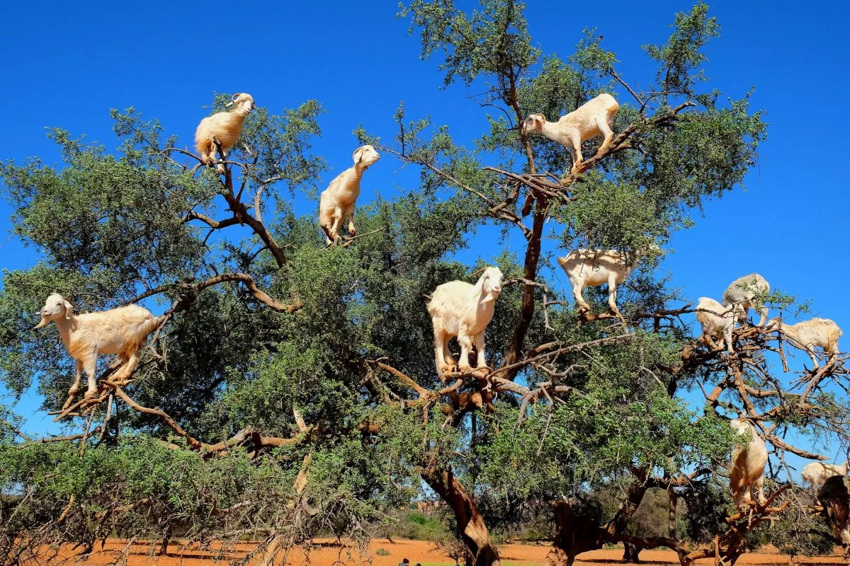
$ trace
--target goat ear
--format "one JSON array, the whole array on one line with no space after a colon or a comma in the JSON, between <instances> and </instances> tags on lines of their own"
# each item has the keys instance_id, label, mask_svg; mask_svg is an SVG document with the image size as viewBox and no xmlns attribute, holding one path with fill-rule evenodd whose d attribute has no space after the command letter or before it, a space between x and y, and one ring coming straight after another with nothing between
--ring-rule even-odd
<instances>
[{"instance_id":1,"label":"goat ear","mask_svg":"<svg viewBox=\"0 0 850 566\"><path fill-rule=\"evenodd\" d=\"M73 313L73 306L69 301L65 300L64 301L65 313L66 319L70 319Z\"/></svg>"},{"instance_id":2,"label":"goat ear","mask_svg":"<svg viewBox=\"0 0 850 566\"><path fill-rule=\"evenodd\" d=\"M353 154L352 157L355 164L360 162L363 154L364 148L365 147L361 146L356 149Z\"/></svg>"},{"instance_id":3,"label":"goat ear","mask_svg":"<svg viewBox=\"0 0 850 566\"><path fill-rule=\"evenodd\" d=\"M474 292L476 295L480 295L483 290L484 280L484 276L480 276L474 287Z\"/></svg>"}]
</instances>

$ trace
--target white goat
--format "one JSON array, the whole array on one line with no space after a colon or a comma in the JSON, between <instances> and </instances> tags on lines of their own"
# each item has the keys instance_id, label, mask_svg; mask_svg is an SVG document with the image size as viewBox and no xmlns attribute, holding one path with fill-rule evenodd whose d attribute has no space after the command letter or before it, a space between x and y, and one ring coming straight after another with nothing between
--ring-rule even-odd
<instances>
[{"instance_id":1,"label":"white goat","mask_svg":"<svg viewBox=\"0 0 850 566\"><path fill-rule=\"evenodd\" d=\"M581 146L583 142L598 136L603 136L603 141L599 149L599 153L605 151L611 142L613 135L612 126L620 104L609 94L603 93L578 108L574 111L562 117L556 122L548 122L543 114L532 114L524 120L522 127L524 133L539 132L546 137L564 146L570 151L573 162L570 174L574 174L583 160Z\"/></svg>"},{"instance_id":2,"label":"white goat","mask_svg":"<svg viewBox=\"0 0 850 566\"><path fill-rule=\"evenodd\" d=\"M162 318L153 316L149 311L137 305L131 305L101 312L73 315L73 305L61 295L54 293L48 297L41 311L41 320L35 328L41 328L51 321L55 321L65 348L76 363L76 378L68 394L74 396L79 389L82 370L86 372L88 380L88 389L84 397L89 398L96 395L96 384L95 379L98 354L118 354L124 364L109 381L117 381L129 378L139 361L139 351L144 344L148 335L160 324Z\"/></svg>"},{"instance_id":3,"label":"white goat","mask_svg":"<svg viewBox=\"0 0 850 566\"><path fill-rule=\"evenodd\" d=\"M430 299L427 309L432 318L434 332L436 365L439 376L448 371L457 364L448 349L448 342L453 337L457 337L461 350L460 360L457 366L460 371L469 371L469 353L474 342L477 353L476 368L486 367L485 354L485 331L494 314L495 301L501 292L502 272L496 267L488 267L484 272L475 285L460 281L453 281L438 286Z\"/></svg>"},{"instance_id":4,"label":"white goat","mask_svg":"<svg viewBox=\"0 0 850 566\"><path fill-rule=\"evenodd\" d=\"M232 96L231 101L227 105L235 105L234 110L219 112L202 119L197 128L195 136L196 148L204 164L211 166L217 162L216 154L217 148L215 143L216 139L221 146L222 154L226 154L227 150L233 146L241 135L245 119L256 106L251 95L246 93L237 93ZM224 168L220 163L217 168L219 173L224 173Z\"/></svg>"},{"instance_id":5,"label":"white goat","mask_svg":"<svg viewBox=\"0 0 850 566\"><path fill-rule=\"evenodd\" d=\"M763 493L764 469L768 460L768 454L764 440L759 436L754 426L747 419L738 418L730 421L730 425L737 435L751 434L753 439L744 447L736 447L733 451L729 469L730 487L737 508L740 512L743 507L751 505L753 501L751 493L753 489L758 489L758 503L763 506L766 501Z\"/></svg>"},{"instance_id":6,"label":"white goat","mask_svg":"<svg viewBox=\"0 0 850 566\"><path fill-rule=\"evenodd\" d=\"M770 285L760 274L754 273L742 277L732 282L723 294L722 303L726 306L734 306L740 323L746 323L749 309L756 308L762 317L757 326L763 326L767 316L768 310L761 301L763 295L767 295L770 291Z\"/></svg>"},{"instance_id":7,"label":"white goat","mask_svg":"<svg viewBox=\"0 0 850 566\"><path fill-rule=\"evenodd\" d=\"M734 309L723 305L716 300L706 297L700 297L696 311L696 317L702 327L702 340L713 349L721 349L725 344L729 353L734 353L732 334L734 325L735 313ZM719 344L715 344L714 339L719 336L721 340Z\"/></svg>"},{"instance_id":8,"label":"white goat","mask_svg":"<svg viewBox=\"0 0 850 566\"><path fill-rule=\"evenodd\" d=\"M355 227L353 221L355 202L360 193L360 184L363 173L366 169L380 159L380 154L370 145L365 145L356 149L352 156L355 165L347 169L331 181L327 189L322 192L320 200L319 218L320 224L326 236L329 245L339 240L339 231L345 219L349 218L348 232L350 237L355 236Z\"/></svg>"},{"instance_id":9,"label":"white goat","mask_svg":"<svg viewBox=\"0 0 850 566\"><path fill-rule=\"evenodd\" d=\"M814 365L814 369L819 369L819 364L814 352L814 347L820 347L830 358L839 353L838 342L843 333L836 323L830 319L816 318L791 325L781 322L777 317L769 322L767 329L771 330L775 329L782 332L789 343L798 348L808 353Z\"/></svg>"},{"instance_id":10,"label":"white goat","mask_svg":"<svg viewBox=\"0 0 850 566\"><path fill-rule=\"evenodd\" d=\"M836 476L846 476L850 468L850 460L841 465L829 464L821 462L813 462L806 465L803 469L801 475L802 480L809 483L814 494L817 494L821 486L830 478Z\"/></svg>"},{"instance_id":11,"label":"white goat","mask_svg":"<svg viewBox=\"0 0 850 566\"><path fill-rule=\"evenodd\" d=\"M600 250L579 249L571 251L568 255L557 260L559 264L564 270L571 283L574 298L580 309L589 311L590 307L583 298L583 292L586 287L595 286L600 286L607 283L609 288L609 299L608 303L611 310L619 315L619 311L616 304L616 286L622 283L634 268L642 254L632 254L630 263L626 254L615 250ZM660 253L660 249L653 244L653 249Z\"/></svg>"}]
</instances>

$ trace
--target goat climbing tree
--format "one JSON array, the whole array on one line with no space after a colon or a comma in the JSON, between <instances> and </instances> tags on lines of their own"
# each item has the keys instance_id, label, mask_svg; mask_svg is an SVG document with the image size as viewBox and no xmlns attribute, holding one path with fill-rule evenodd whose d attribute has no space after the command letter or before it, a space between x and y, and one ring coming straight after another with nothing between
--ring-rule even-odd
<instances>
[{"instance_id":1,"label":"goat climbing tree","mask_svg":"<svg viewBox=\"0 0 850 566\"><path fill-rule=\"evenodd\" d=\"M417 497L423 481L450 509L469 564L499 564L491 530L507 532L546 507L555 537L548 561L557 566L607 542L623 542L630 561L644 548L670 546L686 565L703 556L734 563L759 525L778 522L790 504L785 453L819 458L785 440L787 431L806 426L846 441L847 404L829 389L847 374L842 355L792 381L776 372L784 350L776 335L747 324L735 330L736 355L705 348L680 318L694 310L653 273L651 253L619 295L623 321L607 312L591 289L593 313L576 312L553 281L554 253L579 246L645 252L691 224L688 212L742 184L767 127L745 98L723 103L702 76L703 48L719 29L703 4L676 16L669 42L644 48L658 69L654 77L632 77L589 31L566 60L543 55L532 42L520 1L487 0L471 15L444 1L412 0L400 13L421 36L424 57L444 56L445 84L485 85L477 101L490 126L472 147L455 142L448 127L398 112L393 136L358 128L357 137L421 171L420 182L400 196L357 208L362 237L325 248L314 217L294 214L295 192L315 190L325 162L311 150L323 108L313 100L278 115L257 109L219 175L132 109L112 114L120 146L111 154L55 128L50 134L62 149L63 167L5 162L0 169L15 215L15 234L42 250L44 260L32 269L5 273L0 298L0 377L18 393L36 382L49 410L75 430L63 437L29 438L18 432L14 415L4 410L0 438L0 486L17 491L0 532L1 565L18 563L47 543L75 542L88 551L109 534L160 541L164 552L174 531L187 541L222 540L224 553L245 535L264 541L245 561L270 564L323 532L365 540L384 513ZM58 290L85 312L144 300L166 314L130 383L111 383L106 365L95 399L67 399L71 361L48 332L30 332L43 297ZM450 258L485 224L519 236L519 256L493 247L480 263L497 263L507 278L487 335L489 374L436 374L424 296L446 280L471 278L477 268ZM583 167L571 176L567 151L542 137L528 137L518 126L530 112L558 117L602 91L621 93L614 140L604 152L588 141ZM735 443L725 420L740 413L751 419L772 448L768 503L745 516L734 511L723 487L722 470ZM663 536L641 537L628 528L648 488L668 491L671 522ZM591 499L606 489L622 501L610 516L602 516ZM679 499L690 508L688 541L679 539L674 520ZM776 292L762 300L789 313L792 300ZM683 394L702 390L705 407ZM221 111L228 97L220 95L213 108Z\"/></svg>"}]
</instances>

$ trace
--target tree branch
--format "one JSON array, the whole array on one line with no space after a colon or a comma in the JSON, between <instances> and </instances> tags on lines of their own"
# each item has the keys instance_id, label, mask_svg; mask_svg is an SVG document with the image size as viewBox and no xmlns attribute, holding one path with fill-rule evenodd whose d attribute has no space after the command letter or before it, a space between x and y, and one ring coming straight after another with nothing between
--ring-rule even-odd
<instances>
[{"instance_id":1,"label":"tree branch","mask_svg":"<svg viewBox=\"0 0 850 566\"><path fill-rule=\"evenodd\" d=\"M254 280L248 273L225 273L197 283L186 283L180 282L159 287L145 292L131 299L128 303L135 303L152 296L176 289L180 291L180 297L169 312L179 312L186 309L194 301L197 294L209 287L226 282L240 282L244 284L252 295L256 299L277 312L293 313L303 307L303 303L297 299L289 304L277 300L258 288Z\"/></svg>"}]
</instances>

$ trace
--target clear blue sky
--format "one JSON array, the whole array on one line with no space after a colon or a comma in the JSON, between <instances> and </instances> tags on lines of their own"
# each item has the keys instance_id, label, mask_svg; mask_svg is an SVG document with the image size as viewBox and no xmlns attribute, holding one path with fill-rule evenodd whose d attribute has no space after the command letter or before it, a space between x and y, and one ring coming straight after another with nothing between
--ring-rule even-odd
<instances>
[{"instance_id":1,"label":"clear blue sky","mask_svg":"<svg viewBox=\"0 0 850 566\"><path fill-rule=\"evenodd\" d=\"M407 35L408 23L397 19L395 0L364 2L302 2L296 10L285 2L212 4L171 2L6 3L0 52L6 54L0 100L5 111L0 159L21 160L38 155L48 164L60 161L57 150L45 137L45 126L59 126L114 148L109 109L133 106L147 118L159 117L166 132L179 134L180 145L191 145L194 129L215 92L250 91L258 104L276 112L314 97L329 111L320 118L324 136L315 146L331 166L321 186L347 166L357 141L350 133L360 122L371 132L389 139L394 133L392 117L400 101L405 101L409 117L430 114L436 124L448 124L459 142L468 143L486 128L485 115L461 84L444 91L436 61L420 62L418 37ZM843 292L848 276L846 225L850 204L840 116L844 95L850 86L847 72L849 10L843 1L822 3L729 1L710 3L723 34L708 46L706 71L712 86L737 99L754 86L753 107L768 111L769 139L761 148L759 164L746 178L746 189L709 204L693 229L675 234L670 246L674 250L661 266L688 297L719 296L731 280L749 272L761 272L775 288L812 300L814 314L831 318L850 333L850 308ZM620 74L630 82L648 81L654 72L639 46L665 41L675 12L690 10L691 1L565 3L529 0L527 15L532 36L544 53L569 54L585 27L597 27L606 47L618 54ZM417 173L386 156L366 174L361 199L368 202L377 192L389 198L416 186ZM33 265L39 256L10 235L9 206L0 201L0 268L22 269ZM39 400L29 395L17 408L30 419L28 430L44 430L47 421L34 412ZM496 253L485 233L464 260ZM301 212L313 212L318 205L299 194Z\"/></svg>"}]
</instances>

